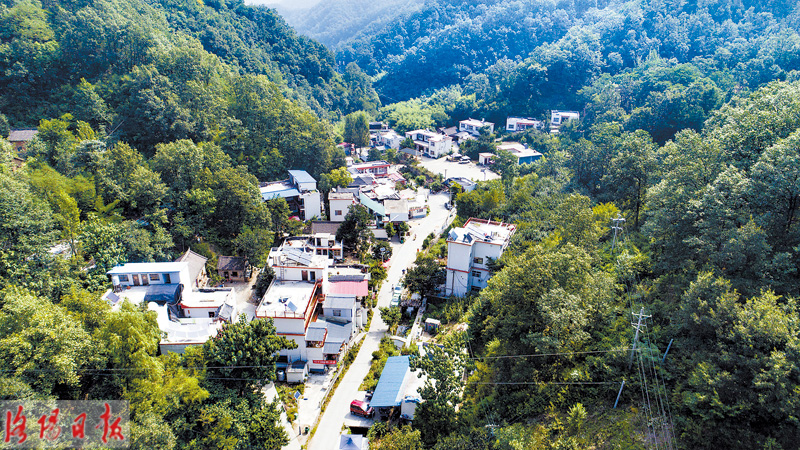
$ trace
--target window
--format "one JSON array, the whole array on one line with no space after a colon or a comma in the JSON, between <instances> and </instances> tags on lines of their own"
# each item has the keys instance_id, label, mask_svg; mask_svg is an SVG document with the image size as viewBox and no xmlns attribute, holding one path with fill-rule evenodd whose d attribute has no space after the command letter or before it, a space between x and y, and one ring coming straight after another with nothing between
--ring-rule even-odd
<instances>
[{"instance_id":1,"label":"window","mask_svg":"<svg viewBox=\"0 0 800 450\"><path fill-rule=\"evenodd\" d=\"M208 311L208 317L211 318L215 318L215 313L214 311L210 311L209 313Z\"/></svg>"},{"instance_id":2,"label":"window","mask_svg":"<svg viewBox=\"0 0 800 450\"><path fill-rule=\"evenodd\" d=\"M119 275L119 281L122 282L128 282L129 280L129 279L128 275Z\"/></svg>"},{"instance_id":3,"label":"window","mask_svg":"<svg viewBox=\"0 0 800 450\"><path fill-rule=\"evenodd\" d=\"M472 276L475 277L480 278L481 274L481 272L479 271L472 271Z\"/></svg>"},{"instance_id":4,"label":"window","mask_svg":"<svg viewBox=\"0 0 800 450\"><path fill-rule=\"evenodd\" d=\"M238 277L238 273L237 271L233 271L231 275L233 277Z\"/></svg>"},{"instance_id":5,"label":"window","mask_svg":"<svg viewBox=\"0 0 800 450\"><path fill-rule=\"evenodd\" d=\"M333 311L333 316L340 317L342 315L341 310L337 309L336 309L334 310Z\"/></svg>"},{"instance_id":6,"label":"window","mask_svg":"<svg viewBox=\"0 0 800 450\"><path fill-rule=\"evenodd\" d=\"M334 215L337 216L341 216L342 214L342 210L335 210Z\"/></svg>"},{"instance_id":7,"label":"window","mask_svg":"<svg viewBox=\"0 0 800 450\"><path fill-rule=\"evenodd\" d=\"M150 281L160 281L160 277L159 274L149 274L149 277Z\"/></svg>"},{"instance_id":8,"label":"window","mask_svg":"<svg viewBox=\"0 0 800 450\"><path fill-rule=\"evenodd\" d=\"M474 263L477 264L483 264L483 258L481 257L475 257L473 260Z\"/></svg>"}]
</instances>

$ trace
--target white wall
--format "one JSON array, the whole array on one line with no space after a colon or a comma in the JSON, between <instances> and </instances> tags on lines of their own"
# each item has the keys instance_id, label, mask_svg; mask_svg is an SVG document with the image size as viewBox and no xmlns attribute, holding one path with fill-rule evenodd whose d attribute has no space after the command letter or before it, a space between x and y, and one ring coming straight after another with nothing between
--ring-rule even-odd
<instances>
[{"instance_id":1,"label":"white wall","mask_svg":"<svg viewBox=\"0 0 800 450\"><path fill-rule=\"evenodd\" d=\"M313 217L322 218L322 208L321 193L314 191L301 194L300 198L303 203L304 209L305 221L311 220Z\"/></svg>"},{"instance_id":2,"label":"white wall","mask_svg":"<svg viewBox=\"0 0 800 450\"><path fill-rule=\"evenodd\" d=\"M329 199L330 207L330 220L334 222L343 222L349 210L350 206L352 206L353 202L352 200L342 199ZM340 211L342 213L340 215L336 215L336 211Z\"/></svg>"}]
</instances>

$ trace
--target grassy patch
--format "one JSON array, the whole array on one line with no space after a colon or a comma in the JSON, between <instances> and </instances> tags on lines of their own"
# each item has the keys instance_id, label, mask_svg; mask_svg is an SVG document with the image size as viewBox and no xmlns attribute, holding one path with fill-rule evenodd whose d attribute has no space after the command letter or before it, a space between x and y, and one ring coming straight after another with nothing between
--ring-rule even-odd
<instances>
[{"instance_id":1,"label":"grassy patch","mask_svg":"<svg viewBox=\"0 0 800 450\"><path fill-rule=\"evenodd\" d=\"M383 337L380 342L379 349L373 352L371 366L369 372L360 386L358 390L374 390L377 384L388 357L393 356L400 356L400 351L395 346L389 337Z\"/></svg>"},{"instance_id":2,"label":"grassy patch","mask_svg":"<svg viewBox=\"0 0 800 450\"><path fill-rule=\"evenodd\" d=\"M305 386L302 384L295 385L281 384L276 384L276 388L280 398L285 407L288 420L292 423L296 420L298 412L298 406L297 399L295 399L294 394L298 390L303 395Z\"/></svg>"}]
</instances>

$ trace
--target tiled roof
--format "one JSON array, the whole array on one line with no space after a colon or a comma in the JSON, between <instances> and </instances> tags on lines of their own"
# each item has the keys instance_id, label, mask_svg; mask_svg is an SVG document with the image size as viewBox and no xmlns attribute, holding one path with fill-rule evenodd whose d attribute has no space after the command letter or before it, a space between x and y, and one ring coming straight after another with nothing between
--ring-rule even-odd
<instances>
[{"instance_id":1,"label":"tiled roof","mask_svg":"<svg viewBox=\"0 0 800 450\"><path fill-rule=\"evenodd\" d=\"M219 256L217 267L218 270L237 271L243 271L245 268L245 259L241 257L227 256Z\"/></svg>"}]
</instances>

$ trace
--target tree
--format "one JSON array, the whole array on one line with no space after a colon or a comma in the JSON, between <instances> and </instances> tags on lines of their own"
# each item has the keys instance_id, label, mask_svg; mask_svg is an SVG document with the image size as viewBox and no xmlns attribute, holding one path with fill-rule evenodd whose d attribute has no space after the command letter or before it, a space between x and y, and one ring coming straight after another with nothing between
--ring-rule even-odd
<instances>
[{"instance_id":1,"label":"tree","mask_svg":"<svg viewBox=\"0 0 800 450\"><path fill-rule=\"evenodd\" d=\"M366 147L369 143L369 120L366 114L362 111L345 115L345 125L343 138L345 142L351 143L357 147Z\"/></svg>"},{"instance_id":2,"label":"tree","mask_svg":"<svg viewBox=\"0 0 800 450\"><path fill-rule=\"evenodd\" d=\"M465 368L465 363L463 351L464 344L462 335L449 335L443 347L433 346L425 357L411 357L411 363L412 371L420 370L418 377L426 376L425 383L419 391L422 401L415 413L414 427L421 431L422 439L427 446L432 446L452 432L456 423L456 406L460 401L460 397L463 386L461 381Z\"/></svg>"},{"instance_id":3,"label":"tree","mask_svg":"<svg viewBox=\"0 0 800 450\"><path fill-rule=\"evenodd\" d=\"M226 383L242 392L249 389L253 389L275 379L275 365L278 350L296 348L296 342L275 334L275 328L271 319L261 319L257 318L250 322L243 320L233 323L224 325L215 337L208 340L203 347L210 377L219 377L227 379Z\"/></svg>"},{"instance_id":4,"label":"tree","mask_svg":"<svg viewBox=\"0 0 800 450\"><path fill-rule=\"evenodd\" d=\"M359 204L351 206L344 220L337 231L336 235L336 239L341 241L345 247L349 248L359 255L368 248L373 237L373 235L369 227L369 223L372 217L367 208Z\"/></svg>"},{"instance_id":5,"label":"tree","mask_svg":"<svg viewBox=\"0 0 800 450\"><path fill-rule=\"evenodd\" d=\"M372 248L372 254L375 259L382 262L391 258L392 254L392 249L391 245L387 242L383 241L377 241ZM387 230L387 235L389 235L389 230Z\"/></svg>"},{"instance_id":6,"label":"tree","mask_svg":"<svg viewBox=\"0 0 800 450\"><path fill-rule=\"evenodd\" d=\"M407 136L401 141L400 146L401 149L415 149L416 147L415 143L411 137Z\"/></svg>"},{"instance_id":7,"label":"tree","mask_svg":"<svg viewBox=\"0 0 800 450\"><path fill-rule=\"evenodd\" d=\"M405 284L410 291L419 293L424 296L434 293L436 289L443 281L442 272L437 259L432 256L421 253L416 258L414 266L408 270L405 276Z\"/></svg>"},{"instance_id":8,"label":"tree","mask_svg":"<svg viewBox=\"0 0 800 450\"><path fill-rule=\"evenodd\" d=\"M83 329L82 324L67 313L63 308L20 288L10 287L0 292L0 360L7 371L3 376L17 380L41 395L50 396L56 394L55 389L60 386L69 389L75 389L80 386L81 368L92 357L94 344L89 334ZM0 395L7 398L23 392L8 392L8 388L15 389L11 383L0 383Z\"/></svg>"},{"instance_id":9,"label":"tree","mask_svg":"<svg viewBox=\"0 0 800 450\"><path fill-rule=\"evenodd\" d=\"M387 277L387 271L381 262L377 261L372 261L369 266L370 279L368 283L368 288L375 289L379 287Z\"/></svg>"},{"instance_id":10,"label":"tree","mask_svg":"<svg viewBox=\"0 0 800 450\"><path fill-rule=\"evenodd\" d=\"M126 253L125 249L122 245L119 238L122 233L122 227L121 225L103 221L96 217L91 217L84 225L82 229L81 240L83 248L87 255L94 259L99 270L105 272L117 265L126 261Z\"/></svg>"},{"instance_id":11,"label":"tree","mask_svg":"<svg viewBox=\"0 0 800 450\"><path fill-rule=\"evenodd\" d=\"M518 159L508 151L504 150L498 150L494 166L495 170L499 172L504 186L506 187L506 191L509 191L511 183L512 183L514 178L518 175L519 171Z\"/></svg>"},{"instance_id":12,"label":"tree","mask_svg":"<svg viewBox=\"0 0 800 450\"><path fill-rule=\"evenodd\" d=\"M383 158L381 151L376 148L370 148L367 158L368 161L375 161L382 160Z\"/></svg>"},{"instance_id":13,"label":"tree","mask_svg":"<svg viewBox=\"0 0 800 450\"><path fill-rule=\"evenodd\" d=\"M647 201L647 190L653 182L654 174L656 167L655 152L656 146L649 135L641 129L633 133L624 133L616 155L611 159L609 171L602 180L608 191L623 209L627 209L633 217L634 227L638 229L641 213Z\"/></svg>"},{"instance_id":14,"label":"tree","mask_svg":"<svg viewBox=\"0 0 800 450\"><path fill-rule=\"evenodd\" d=\"M273 240L272 235L268 230L260 228L252 229L248 226L244 226L242 230L232 243L237 254L245 258L250 266L257 267L263 267L266 263Z\"/></svg>"},{"instance_id":15,"label":"tree","mask_svg":"<svg viewBox=\"0 0 800 450\"><path fill-rule=\"evenodd\" d=\"M395 328L398 323L399 324L401 317L401 311L399 307L380 307L379 309L381 318L388 327L391 333Z\"/></svg>"},{"instance_id":16,"label":"tree","mask_svg":"<svg viewBox=\"0 0 800 450\"><path fill-rule=\"evenodd\" d=\"M396 428L377 441L370 441L370 448L375 448L375 450L423 450L423 444L420 438L420 432L408 426Z\"/></svg>"}]
</instances>

